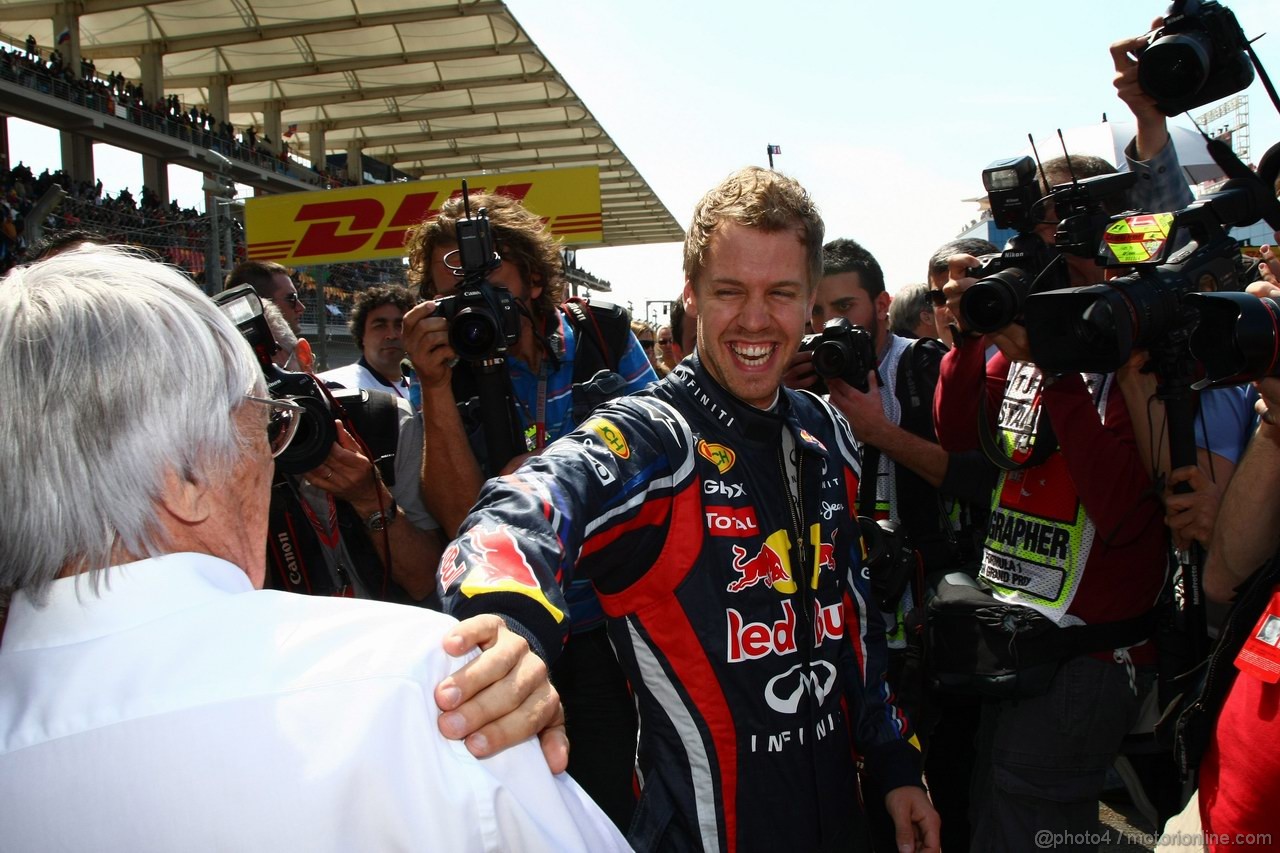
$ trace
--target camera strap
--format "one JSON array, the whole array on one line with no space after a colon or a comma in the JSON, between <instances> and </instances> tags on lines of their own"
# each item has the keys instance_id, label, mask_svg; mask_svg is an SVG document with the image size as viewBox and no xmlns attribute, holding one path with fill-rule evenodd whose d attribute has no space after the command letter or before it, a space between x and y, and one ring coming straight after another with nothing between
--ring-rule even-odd
<instances>
[{"instance_id":1,"label":"camera strap","mask_svg":"<svg viewBox=\"0 0 1280 853\"><path fill-rule=\"evenodd\" d=\"M858 510L856 514L874 519L877 502L877 486L879 478L879 472L881 452L874 446L862 443L862 465L857 494Z\"/></svg>"},{"instance_id":2,"label":"camera strap","mask_svg":"<svg viewBox=\"0 0 1280 853\"><path fill-rule=\"evenodd\" d=\"M1246 41L1244 46L1249 55L1251 61L1263 83L1264 87L1277 110L1280 111L1280 98L1252 45L1252 42Z\"/></svg>"},{"instance_id":3,"label":"camera strap","mask_svg":"<svg viewBox=\"0 0 1280 853\"><path fill-rule=\"evenodd\" d=\"M1030 455L1021 462L1016 461L1002 449L991 422L989 407L989 396L985 376L981 386L978 410L978 434L981 448L985 456L995 465L1003 471L1010 472L1034 467L1043 463L1054 452L1059 448L1048 413L1042 409L1039 414Z\"/></svg>"}]
</instances>

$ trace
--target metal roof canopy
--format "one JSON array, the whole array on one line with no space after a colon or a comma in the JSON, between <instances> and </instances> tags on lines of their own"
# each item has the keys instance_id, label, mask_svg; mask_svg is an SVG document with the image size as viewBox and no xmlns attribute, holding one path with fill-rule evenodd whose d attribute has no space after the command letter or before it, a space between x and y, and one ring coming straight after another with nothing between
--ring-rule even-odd
<instances>
[{"instance_id":1,"label":"metal roof canopy","mask_svg":"<svg viewBox=\"0 0 1280 853\"><path fill-rule=\"evenodd\" d=\"M494 0L421 0L409 8L395 0L162 0L140 4L126 0L79 0L69 3L0 1L0 34L19 45L30 32L44 48L55 43L54 18L61 8L78 9L81 55L94 61L100 74L115 71L140 82L144 50L161 52L165 94L176 94L188 106L210 106L212 89L227 85L230 122L238 128L268 126L267 114L278 109L280 129L298 125L289 143L318 160L312 138L322 139L327 153L355 148L418 178L591 165L599 166L605 246L682 240L683 229L503 4Z\"/></svg>"}]
</instances>

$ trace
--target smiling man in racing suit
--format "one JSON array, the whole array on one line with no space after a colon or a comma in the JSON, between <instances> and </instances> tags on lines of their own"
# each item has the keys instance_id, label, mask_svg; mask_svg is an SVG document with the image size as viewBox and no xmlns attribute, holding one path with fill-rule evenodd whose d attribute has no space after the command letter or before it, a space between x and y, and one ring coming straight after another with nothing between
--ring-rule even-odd
<instances>
[{"instance_id":1,"label":"smiling man in racing suit","mask_svg":"<svg viewBox=\"0 0 1280 853\"><path fill-rule=\"evenodd\" d=\"M569 631L561 585L576 576L592 579L606 614L611 639L635 692L641 720L637 770L642 793L628 839L640 850L848 850L863 834L855 774L855 749L880 785L901 846L937 851L938 818L919 783L918 753L885 685L883 623L868 607L869 584L860 567L860 536L852 513L860 464L846 422L816 396L778 387L811 309L821 266L822 222L806 192L793 181L761 168L733 174L700 202L686 244L684 305L698 325L697 353L651 389L599 408L588 421L509 476L490 481L441 562L441 582L451 614L498 613L550 661Z\"/></svg>"}]
</instances>

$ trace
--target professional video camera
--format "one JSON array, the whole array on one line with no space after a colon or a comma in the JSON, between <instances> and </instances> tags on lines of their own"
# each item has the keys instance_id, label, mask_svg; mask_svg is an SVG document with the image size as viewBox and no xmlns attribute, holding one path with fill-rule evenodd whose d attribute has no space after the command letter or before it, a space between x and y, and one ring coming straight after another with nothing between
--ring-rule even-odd
<instances>
[{"instance_id":1,"label":"professional video camera","mask_svg":"<svg viewBox=\"0 0 1280 853\"><path fill-rule=\"evenodd\" d=\"M1048 372L1111 372L1126 363L1135 348L1184 350L1198 319L1203 323L1203 300L1184 298L1201 291L1240 290L1239 243L1228 234L1229 227L1251 224L1263 218L1280 229L1280 206L1274 194L1275 171L1280 168L1280 145L1267 152L1256 176L1237 159L1226 144L1216 139L1208 143L1209 151L1230 178L1221 189L1174 213L1120 215L1111 221L1102 246L1107 266L1137 267L1135 271L1102 284L1038 293L1028 298L1025 311L1031 353L1036 364ZM1219 341L1210 340L1210 331L1200 336L1206 350L1232 342L1230 308L1225 306L1209 315L1224 322ZM1174 252L1184 234L1189 241ZM1218 363L1218 356L1209 355L1209 362Z\"/></svg>"},{"instance_id":2,"label":"professional video camera","mask_svg":"<svg viewBox=\"0 0 1280 853\"><path fill-rule=\"evenodd\" d=\"M1163 26L1149 35L1148 44L1138 58L1138 80L1141 88L1157 102L1157 107L1167 115L1172 116L1226 97L1246 88L1253 82L1254 72L1248 53L1248 41L1232 12L1213 0L1177 0L1169 6Z\"/></svg>"},{"instance_id":3,"label":"professional video camera","mask_svg":"<svg viewBox=\"0 0 1280 853\"><path fill-rule=\"evenodd\" d=\"M1132 185L1135 177L1130 174L1101 175L1052 187L1048 196L1041 197L1035 162L1029 156L993 162L982 174L995 224L1000 228L1013 228L1018 232L1000 253L981 256L979 265L968 272L980 280L965 291L959 305L960 318L967 331L983 334L993 332L1021 319L1025 299L1034 290L1052 289L1066 284L1066 270L1059 257L1064 253L1094 258L1099 234L1109 219L1101 203ZM1049 246L1035 231L1037 225L1056 221L1055 245Z\"/></svg>"},{"instance_id":4,"label":"professional video camera","mask_svg":"<svg viewBox=\"0 0 1280 853\"><path fill-rule=\"evenodd\" d=\"M810 390L820 394L828 393L824 379L838 378L865 394L869 389L868 375L876 366L876 355L871 333L862 327L851 324L846 318L838 317L827 322L821 333L809 334L802 339L799 351L813 353L812 365L820 378Z\"/></svg>"},{"instance_id":5,"label":"professional video camera","mask_svg":"<svg viewBox=\"0 0 1280 853\"><path fill-rule=\"evenodd\" d=\"M464 217L457 222L459 266L453 268L454 274L463 278L461 286L455 294L435 298L437 314L448 319L450 344L460 358L475 362L500 359L519 337L520 319L516 301L506 288L494 286L487 279L488 273L500 265L501 260L495 252L487 211L482 207L475 218L471 216L467 186L463 182Z\"/></svg>"}]
</instances>

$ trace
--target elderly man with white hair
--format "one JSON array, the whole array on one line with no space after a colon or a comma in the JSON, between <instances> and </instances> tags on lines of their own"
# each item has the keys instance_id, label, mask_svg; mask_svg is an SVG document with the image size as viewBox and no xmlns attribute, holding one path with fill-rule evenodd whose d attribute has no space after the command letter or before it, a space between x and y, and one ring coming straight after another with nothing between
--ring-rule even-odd
<instances>
[{"instance_id":1,"label":"elderly man with white hair","mask_svg":"<svg viewBox=\"0 0 1280 853\"><path fill-rule=\"evenodd\" d=\"M450 693L449 707L475 692L479 657L458 671L443 647L506 646L503 629L392 604L262 591L271 457L288 445L295 413L287 402L268 399L255 354L225 315L175 270L113 247L89 247L14 270L0 286L0 468L0 597L10 598L0 651L0 844L2 850L517 850L608 850L626 846L611 824L566 775L553 776L531 737L487 759L470 754L502 745L501 720L464 743L444 739L437 699ZM492 696L478 695L468 721L501 714Z\"/></svg>"}]
</instances>

